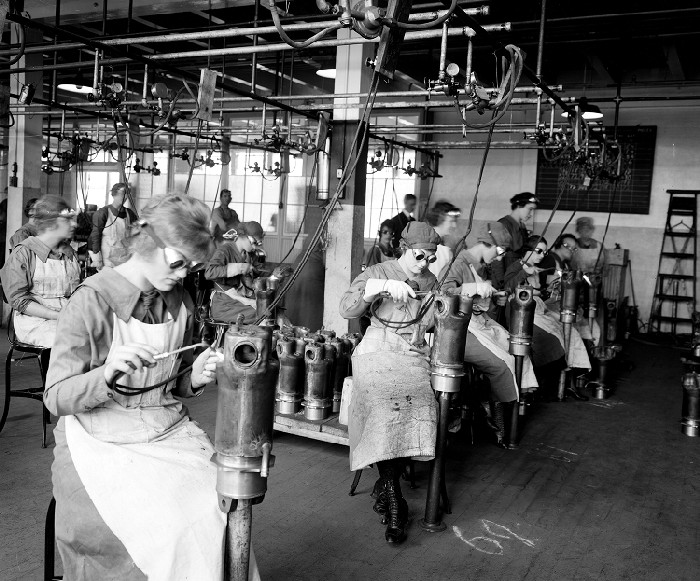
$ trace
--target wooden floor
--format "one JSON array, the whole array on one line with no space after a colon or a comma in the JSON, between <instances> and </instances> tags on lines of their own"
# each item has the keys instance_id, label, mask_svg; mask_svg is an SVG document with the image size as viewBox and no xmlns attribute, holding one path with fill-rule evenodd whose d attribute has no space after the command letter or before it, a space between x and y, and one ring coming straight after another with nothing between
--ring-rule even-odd
<instances>
[{"instance_id":1,"label":"wooden floor","mask_svg":"<svg viewBox=\"0 0 700 581\"><path fill-rule=\"evenodd\" d=\"M422 516L426 487L426 467L418 466L418 489L404 488L413 517L408 541L399 547L387 546L369 495L377 472L367 471L354 498L347 495L352 476L348 469L347 448L283 434L275 439L276 466L272 469L266 501L254 508L254 546L264 581L327 580L511 580L548 581L577 580L694 581L700 579L700 439L683 436L679 428L681 397L679 352L632 343L626 349L637 367L617 384L617 391L605 402L543 404L532 414L519 451L506 451L482 441L473 446L456 442L451 446L447 477L454 513L445 516L447 531L436 534L423 533L416 521ZM13 400L9 419L0 439L0 581L41 579L44 517L51 494L50 469L53 448L40 449L40 415L37 401ZM214 425L216 395L214 388L190 405L191 413L211 435ZM15 366L16 376L26 385L38 380L31 363Z\"/></svg>"}]
</instances>

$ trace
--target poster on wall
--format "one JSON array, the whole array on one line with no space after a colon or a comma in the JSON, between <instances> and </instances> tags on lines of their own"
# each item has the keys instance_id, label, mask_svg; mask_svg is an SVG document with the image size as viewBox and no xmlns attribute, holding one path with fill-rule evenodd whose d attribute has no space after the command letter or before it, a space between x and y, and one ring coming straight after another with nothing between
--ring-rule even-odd
<instances>
[{"instance_id":1,"label":"poster on wall","mask_svg":"<svg viewBox=\"0 0 700 581\"><path fill-rule=\"evenodd\" d=\"M607 168L602 168L595 163L595 156L589 156L586 163L570 163L576 154L571 150L558 159L551 160L540 150L538 154L536 193L541 202L540 208L552 209L561 192L560 210L575 210L585 212L607 212L637 214L649 214L657 126L620 126L617 133L619 152L613 148L607 148ZM606 127L605 132L609 139L614 133L614 127ZM620 178L609 180L610 173Z\"/></svg>"}]
</instances>

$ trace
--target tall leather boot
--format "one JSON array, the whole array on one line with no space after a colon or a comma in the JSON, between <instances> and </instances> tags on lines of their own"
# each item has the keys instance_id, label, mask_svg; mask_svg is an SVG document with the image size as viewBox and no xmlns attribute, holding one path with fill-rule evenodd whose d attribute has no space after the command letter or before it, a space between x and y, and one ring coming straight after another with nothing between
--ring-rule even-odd
<instances>
[{"instance_id":1,"label":"tall leather boot","mask_svg":"<svg viewBox=\"0 0 700 581\"><path fill-rule=\"evenodd\" d=\"M497 445L503 447L505 438L505 428L504 407L502 402L490 402L491 420L492 424L495 428L494 434L495 434Z\"/></svg>"},{"instance_id":2,"label":"tall leather boot","mask_svg":"<svg viewBox=\"0 0 700 581\"><path fill-rule=\"evenodd\" d=\"M386 490L386 484L385 479L381 477L376 481L371 497L376 499L372 509L378 514L382 516L381 524L386 525L388 522L387 516L388 510L388 502Z\"/></svg>"},{"instance_id":3,"label":"tall leather boot","mask_svg":"<svg viewBox=\"0 0 700 581\"><path fill-rule=\"evenodd\" d=\"M385 538L388 543L397 544L402 543L406 538L406 528L408 517L408 508L406 500L402 497L400 482L401 464L395 460L378 462L378 466L380 475L384 481L387 503L387 527L385 533Z\"/></svg>"}]
</instances>

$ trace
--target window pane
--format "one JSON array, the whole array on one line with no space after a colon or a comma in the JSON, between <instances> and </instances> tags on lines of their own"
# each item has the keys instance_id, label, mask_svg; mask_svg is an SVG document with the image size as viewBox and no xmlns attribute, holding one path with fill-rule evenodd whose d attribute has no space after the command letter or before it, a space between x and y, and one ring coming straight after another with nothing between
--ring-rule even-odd
<instances>
[{"instance_id":1,"label":"window pane","mask_svg":"<svg viewBox=\"0 0 700 581\"><path fill-rule=\"evenodd\" d=\"M284 229L285 234L289 235L296 234L303 218L305 206L297 205L290 205L288 204L285 209L286 211L286 217Z\"/></svg>"},{"instance_id":2,"label":"window pane","mask_svg":"<svg viewBox=\"0 0 700 581\"><path fill-rule=\"evenodd\" d=\"M277 233L278 226L279 207L275 204L262 204L260 219L259 221L266 233Z\"/></svg>"},{"instance_id":3,"label":"window pane","mask_svg":"<svg viewBox=\"0 0 700 581\"><path fill-rule=\"evenodd\" d=\"M247 177L245 185L244 200L246 207L250 204L259 204L262 200L262 194L263 180L259 173L255 175Z\"/></svg>"},{"instance_id":4,"label":"window pane","mask_svg":"<svg viewBox=\"0 0 700 581\"><path fill-rule=\"evenodd\" d=\"M262 183L262 202L270 204L278 204L280 195L281 178L274 178L274 176L264 176Z\"/></svg>"}]
</instances>

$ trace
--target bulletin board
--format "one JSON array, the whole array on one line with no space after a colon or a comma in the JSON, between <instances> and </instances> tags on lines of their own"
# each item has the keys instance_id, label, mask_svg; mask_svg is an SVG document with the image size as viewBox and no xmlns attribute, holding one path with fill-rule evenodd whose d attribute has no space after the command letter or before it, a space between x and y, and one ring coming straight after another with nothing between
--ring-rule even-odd
<instances>
[{"instance_id":1,"label":"bulletin board","mask_svg":"<svg viewBox=\"0 0 700 581\"><path fill-rule=\"evenodd\" d=\"M577 210L583 212L607 212L637 214L649 214L655 145L657 130L657 126L620 126L618 130L618 142L622 149L621 178L615 183L601 179L593 179L589 184L584 166L575 164L572 168L570 164L573 153L554 161L548 161L540 149L538 157L536 194L540 200L539 208L552 209L563 186L564 190L559 207L560 210ZM606 127L607 136L613 135L613 127Z\"/></svg>"}]
</instances>

